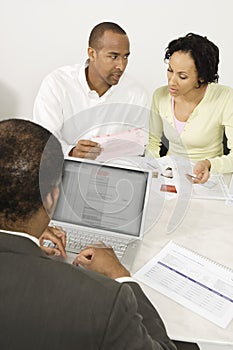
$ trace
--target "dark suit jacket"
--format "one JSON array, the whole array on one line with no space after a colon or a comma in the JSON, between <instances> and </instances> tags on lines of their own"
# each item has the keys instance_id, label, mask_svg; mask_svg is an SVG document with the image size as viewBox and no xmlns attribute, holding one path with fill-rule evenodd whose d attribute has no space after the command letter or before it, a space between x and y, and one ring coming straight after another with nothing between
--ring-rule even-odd
<instances>
[{"instance_id":1,"label":"dark suit jacket","mask_svg":"<svg viewBox=\"0 0 233 350\"><path fill-rule=\"evenodd\" d=\"M128 349L149 350L176 349L168 337L163 324L157 312L136 283L120 283L98 274L62 262L54 261L45 255L38 246L28 239L0 232L0 350L28 349L33 350L86 349L90 350L99 349L103 350Z\"/></svg>"}]
</instances>

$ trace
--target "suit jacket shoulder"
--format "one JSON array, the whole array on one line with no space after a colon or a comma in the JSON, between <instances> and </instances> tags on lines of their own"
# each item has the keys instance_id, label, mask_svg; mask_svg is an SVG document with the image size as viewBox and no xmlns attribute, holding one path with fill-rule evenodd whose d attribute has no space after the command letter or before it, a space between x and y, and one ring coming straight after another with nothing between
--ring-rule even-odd
<instances>
[{"instance_id":1,"label":"suit jacket shoulder","mask_svg":"<svg viewBox=\"0 0 233 350\"><path fill-rule=\"evenodd\" d=\"M97 273L92 272L50 259L30 239L0 233L0 277L1 281L0 288L0 349L51 350L73 349L110 350L136 349L150 350L173 349L159 316L142 292L139 286L133 284L119 283Z\"/></svg>"}]
</instances>

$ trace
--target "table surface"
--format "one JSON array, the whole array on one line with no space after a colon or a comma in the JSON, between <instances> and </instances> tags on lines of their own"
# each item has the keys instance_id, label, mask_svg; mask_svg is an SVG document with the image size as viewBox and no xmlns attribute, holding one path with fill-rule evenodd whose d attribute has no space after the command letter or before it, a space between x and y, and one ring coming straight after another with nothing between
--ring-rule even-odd
<instances>
[{"instance_id":1,"label":"table surface","mask_svg":"<svg viewBox=\"0 0 233 350\"><path fill-rule=\"evenodd\" d=\"M219 263L227 266L233 269L233 227L232 223L233 211L233 205L226 204L224 200L212 200L185 198L181 199L176 196L172 199L159 198L154 186L156 179L153 179L149 201L146 224L146 231L132 268L132 274L138 270L155 255L171 240L181 244L186 247ZM202 341L212 343L233 344L233 321L229 324L227 328L223 329L213 323L193 312L153 289L141 283L140 285L160 314L165 324L170 337L177 340L198 341Z\"/></svg>"}]
</instances>

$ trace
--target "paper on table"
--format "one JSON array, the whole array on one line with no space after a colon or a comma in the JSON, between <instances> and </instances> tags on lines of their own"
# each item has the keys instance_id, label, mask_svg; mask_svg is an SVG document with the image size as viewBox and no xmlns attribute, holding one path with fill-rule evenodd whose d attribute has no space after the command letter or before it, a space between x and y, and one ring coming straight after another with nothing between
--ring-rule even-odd
<instances>
[{"instance_id":1,"label":"paper on table","mask_svg":"<svg viewBox=\"0 0 233 350\"><path fill-rule=\"evenodd\" d=\"M230 269L206 258L171 241L160 251L160 253L150 260L147 264L134 274L134 278L146 284L167 296L177 302L223 328L225 328L233 318L233 271Z\"/></svg>"},{"instance_id":2,"label":"paper on table","mask_svg":"<svg viewBox=\"0 0 233 350\"><path fill-rule=\"evenodd\" d=\"M229 192L232 197L233 195L233 173L231 176L231 179L229 187Z\"/></svg>"},{"instance_id":3,"label":"paper on table","mask_svg":"<svg viewBox=\"0 0 233 350\"><path fill-rule=\"evenodd\" d=\"M227 199L226 202L227 205L233 205L233 173L231 176L231 179L229 187L229 197L231 197Z\"/></svg>"},{"instance_id":4,"label":"paper on table","mask_svg":"<svg viewBox=\"0 0 233 350\"><path fill-rule=\"evenodd\" d=\"M170 156L166 156L161 158L148 161L148 165L153 167L157 167L160 171L159 175L164 177L164 181L166 185L172 185L176 188L178 195L185 185L188 190L187 181L189 181L185 175L192 173L192 168L195 165L184 159L182 161L178 158ZM228 200L233 199L226 184L224 178L222 174L211 174L207 182L203 184L191 184L193 190L189 192L193 199L194 198L206 199L219 200ZM166 169L171 168L172 170L173 177L166 177Z\"/></svg>"},{"instance_id":5,"label":"paper on table","mask_svg":"<svg viewBox=\"0 0 233 350\"><path fill-rule=\"evenodd\" d=\"M212 199L221 200L225 200L230 199L230 195L229 190L226 184L225 183L224 178L222 174L211 174L211 175L209 179L206 183L202 184L194 184L193 187L193 198Z\"/></svg>"},{"instance_id":6,"label":"paper on table","mask_svg":"<svg viewBox=\"0 0 233 350\"><path fill-rule=\"evenodd\" d=\"M139 128L128 130L120 133L104 135L92 138L92 141L98 142L101 145L102 149L100 156L96 158L96 160L103 161L114 159L118 157L127 157L134 156L143 155L145 147L146 138L145 131Z\"/></svg>"}]
</instances>

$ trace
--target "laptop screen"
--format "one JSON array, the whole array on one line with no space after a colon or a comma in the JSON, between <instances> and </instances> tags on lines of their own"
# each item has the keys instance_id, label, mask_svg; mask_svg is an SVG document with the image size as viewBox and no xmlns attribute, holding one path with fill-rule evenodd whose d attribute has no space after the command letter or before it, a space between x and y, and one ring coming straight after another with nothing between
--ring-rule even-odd
<instances>
[{"instance_id":1,"label":"laptop screen","mask_svg":"<svg viewBox=\"0 0 233 350\"><path fill-rule=\"evenodd\" d=\"M93 161L65 159L63 178L60 187L60 195L55 212L53 216L53 220L65 223L75 224L84 227L90 227L119 233L123 233L134 236L139 237L142 231L142 226L144 219L146 198L148 197L148 191L149 171L134 168L105 164L101 164Z\"/></svg>"}]
</instances>

